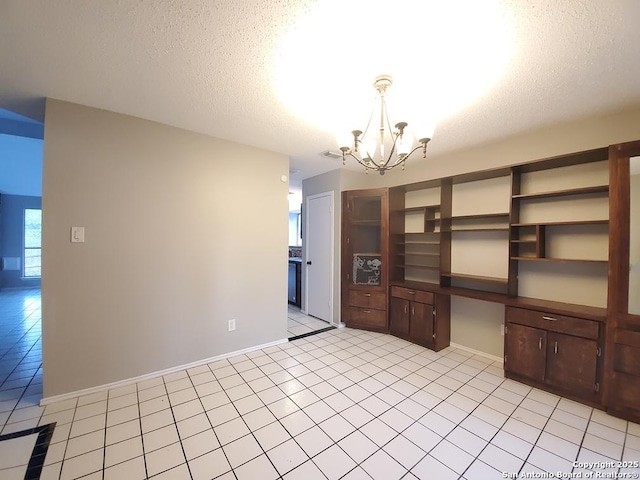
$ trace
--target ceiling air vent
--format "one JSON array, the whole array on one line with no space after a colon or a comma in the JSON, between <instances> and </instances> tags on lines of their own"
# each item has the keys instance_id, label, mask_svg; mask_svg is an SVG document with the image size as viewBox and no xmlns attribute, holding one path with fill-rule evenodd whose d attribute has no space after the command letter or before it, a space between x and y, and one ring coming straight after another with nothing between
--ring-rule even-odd
<instances>
[{"instance_id":1,"label":"ceiling air vent","mask_svg":"<svg viewBox=\"0 0 640 480\"><path fill-rule=\"evenodd\" d=\"M329 150L327 150L320 153L321 156L333 159L338 159L342 157L343 156L339 153L334 152Z\"/></svg>"}]
</instances>

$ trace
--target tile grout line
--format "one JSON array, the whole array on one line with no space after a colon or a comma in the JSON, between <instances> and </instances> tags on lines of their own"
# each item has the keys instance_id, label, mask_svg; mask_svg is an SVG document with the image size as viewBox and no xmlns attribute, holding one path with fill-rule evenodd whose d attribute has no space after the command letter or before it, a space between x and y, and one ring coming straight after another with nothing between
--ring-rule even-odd
<instances>
[{"instance_id":1,"label":"tile grout line","mask_svg":"<svg viewBox=\"0 0 640 480\"><path fill-rule=\"evenodd\" d=\"M162 376L162 385L163 385L167 395L167 401L169 405L169 409L171 413L178 436L178 442L180 446L190 478L193 480L193 475L191 471L191 468L187 459L183 444L177 427L178 423L175 416L169 395L169 392L167 388L167 384L166 380L164 376ZM165 472L177 467L181 465L180 463L179 465L175 465L164 471L156 473L155 475L159 475ZM186 369L184 371L187 378L189 378L190 383L192 384L190 378ZM145 456L145 466L146 464L146 454ZM137 383L136 388L137 390ZM148 471L147 474L148 477Z\"/></svg>"},{"instance_id":2,"label":"tile grout line","mask_svg":"<svg viewBox=\"0 0 640 480\"><path fill-rule=\"evenodd\" d=\"M247 385L253 393L249 395L256 395L260 400L261 408L266 408L266 411L271 412L269 407L273 402L266 404L259 395L260 392L256 391L254 386L249 385L252 380L248 380L242 375L246 370L240 371L238 364L249 359L253 365L251 370L256 369L262 374L259 378L269 379L272 384L270 388L277 387L287 400L294 403L297 408L296 412L299 412L305 413L304 409L318 402L322 401L333 413L327 418L322 419L319 423L315 420L311 418L311 428L318 427L320 431L324 432L323 428L319 425L337 416L348 423L354 430L337 441L333 441L333 433L331 437L331 442L327 448L330 448L336 445L341 448L338 444L342 440L357 431L361 431L362 427L375 419L377 419L387 425L390 429L395 431L392 439L380 446L373 442L376 447L373 453L360 462L356 462L345 450L345 454L356 464L345 474L348 475L358 468L360 473L365 473L368 475L362 466L363 463L381 450L389 454L384 449L394 440L401 436L406 439L403 435L410 426L417 423L432 411L436 414L441 415L445 419L452 422L454 428L441 437L436 431L439 438L438 443L422 456L418 462L410 468L402 467L406 469L404 476L406 478L413 478L412 469L426 458L430 452L446 439L453 443L448 437L453 431L459 427L462 431L467 432L471 435L476 435L473 431L467 430L465 426L462 426L462 422L474 414L479 408L482 405L491 411L503 413L494 408L499 405L496 401L490 405L483 403L496 394L497 390L504 384L506 379L497 375L491 369L496 367L495 362L484 363L481 369L476 365L472 366L478 369L471 377L462 382L460 377L449 375L452 372L456 371L457 368L465 364L475 357L474 355L469 356L461 355L463 358L452 356L449 360L452 362L442 361L457 351L455 348L445 353L439 353L437 359L427 355L423 356L422 353L430 353L428 352L417 352L411 349L411 345L404 344L396 341L387 339L387 343L383 343L385 335L375 335L370 332L365 332L357 335L352 332L348 335L344 335L344 332L337 332L334 334L319 334L317 338L310 339L303 342L302 339L292 348L289 343L284 346L279 345L274 347L276 350L268 353L261 349L262 356L256 357L247 355L243 355L240 360L232 358L231 361L226 361L227 365L233 367L234 375L238 375L242 379L242 383L236 386ZM572 441L545 430L549 425L555 412L560 410L566 413L571 414L569 410L565 410L566 406L562 404L564 397L559 396L549 414L538 413L543 410L538 408L533 404L522 405L528 398L533 402L540 402L536 397L531 397L532 393L538 390L529 388L526 394L520 397L520 393L511 391L518 396L519 400L518 404L514 404L509 400L505 400L500 396L495 396L499 399L515 407L511 413L507 417L500 427L496 427L496 432L487 441L483 437L479 437L485 442L484 446L477 455L470 454L473 458L460 478L469 471L471 467L483 452L487 449L489 444L493 445L498 449L521 460L519 457L511 452L491 443L500 432L504 431L507 433L503 428L506 423L511 419L516 419L514 415L517 409L521 408L533 415L539 416L544 419L544 425L540 428L535 441L533 442L530 450L520 469L521 472L525 467L532 454L533 450L538 447L544 452L555 454L538 444L541 440L542 436L545 432L550 436L571 444L577 447L576 459L584 452L592 452L583 446L588 432L589 426L594 422L607 428L612 428L623 433L622 444L617 444L618 440L616 436L616 445L622 449L619 457L623 458L625 448L629 439L630 422L626 422L624 431L620 430L616 427L609 427L610 423L601 422L595 419L607 420L596 416L596 412L592 409L590 410L589 417L585 426L582 430L582 436L579 446ZM349 381L351 385L357 386L365 391L367 395L366 399L375 398L389 407L383 411L372 416L365 424L358 427L348 420L345 411L352 406L336 410L328 400L330 398L337 393L342 392L342 389L335 387L330 380L338 376ZM400 412L404 415L408 415L404 411L400 409L399 405L407 400L413 400L413 396L420 391L425 391L439 401L434 406L429 408L419 402L417 403L427 411L415 419L413 415L409 415L411 422L409 426L403 427L404 422L398 423L394 421L392 422L396 427L391 426L391 424L385 422L382 418L386 413L392 410ZM322 369L327 368L337 375L330 377L325 377L325 375L318 375L320 382L316 383L301 382L300 379L309 373L290 373L289 371L300 365L305 366L311 362L318 362L324 365ZM497 385L490 381L488 383L493 386L492 390L488 393L482 389L477 389L484 394L483 399L479 401L480 395L475 395L472 390L467 389L464 393L459 390L465 386L472 388L477 388L468 384L476 378L486 382L485 379L481 377L484 373L501 378L501 382ZM299 405L294 398L300 399L296 396L299 392L308 391L315 394L312 388L320 383L332 387L338 391L325 396L315 395L317 399L307 405L305 401ZM33 375L27 377L28 381L24 386L15 388L20 390L20 396L16 398L16 402L9 414L7 421L15 411L23 409L30 408L29 406L24 404L21 408L17 408L24 399L35 394L28 394L28 389L35 385L36 377L39 371L41 372L42 365L40 361ZM26 354L22 356L18 362L12 369L7 376L7 378L14 373L21 370L23 364L26 363L28 366L34 362L28 361L32 358L31 354L35 349L41 339L41 335L35 341L30 339L31 344L29 350ZM434 412L437 407L445 403L449 404L465 413L464 419L458 421L452 421L448 412ZM65 441L65 449L61 463L59 477L62 476L62 465L67 459L63 458L67 454L68 444L71 438L71 431L73 424L77 422L78 410L80 407L78 398L77 397L73 409L72 419L69 425L69 432ZM244 417L248 412L242 415L236 404L238 401L248 397L247 395L232 400L228 393L229 389L235 387L222 387L214 373L212 381L216 381L222 389L221 390L225 394L228 401L233 405L236 412L243 421L244 425L249 427ZM291 439L305 452L306 460L287 473L287 475L299 468L311 459L311 463L316 465L314 459L327 449L315 453L313 457L308 457L297 437L308 430L307 428L302 432L298 433L295 437L291 435ZM378 394L387 389L396 393L401 399L400 401L392 400L396 403L391 404L381 398L388 398L386 397L379 397ZM444 398L440 398L440 395L435 395L424 389L434 384L440 388L444 388L451 391ZM442 367L432 371L438 375L436 376L423 377L417 372L424 368L430 368L430 366L437 364ZM141 442L143 437L142 430L142 420L140 407L141 406L138 386L136 383L136 389L138 420L141 431L140 430ZM298 382L305 388L295 391L287 388L286 391L283 384L294 380ZM384 372L396 378L395 383L388 384L388 378L384 380L378 380L377 374ZM399 367L405 371L394 370L394 367L405 362L411 362L417 364L418 368L408 367L409 368ZM282 422L285 418L295 413L294 411L283 417L276 417L274 421L268 424L269 425L277 422L281 427L288 431ZM280 370L268 374L261 368L267 365L277 365ZM106 432L107 428L106 423L106 416L105 418L105 427L104 434L105 434L103 458L103 472L105 471L106 461ZM598 430L593 435L599 440L608 440L600 435L609 436L607 431L603 430ZM380 382L381 389L377 389L378 385L368 386L371 390L363 386L370 379ZM258 365L254 358L267 357L271 360L268 364ZM282 350L286 357L276 360L269 355ZM191 386L186 388L196 388L192 377L186 368L183 373L185 377L190 379ZM366 349L358 353L354 353L354 347L358 347L362 342L367 344ZM392 365L381 367L377 365L384 365L383 359L393 357ZM271 465L275 467L273 463L260 443L257 442L262 452L258 457L264 454L271 463ZM467 410L469 407L463 397L478 404L468 411ZM40 423L46 412L44 408L40 413L39 418L34 417L34 421ZM173 425L177 426L176 418L172 408L174 407L169 400L169 406L172 410ZM455 393L461 396L460 400L462 407L459 407L457 402L452 397ZM163 378L162 382L168 399L170 398L167 388L168 382ZM281 376L277 383L271 377L280 372L286 372L286 374L280 374ZM202 402L202 398L196 389L196 395L204 411L204 405ZM361 401L354 401L351 397L347 396L354 405L359 406ZM562 425L568 425L565 421L569 418L561 420L554 420ZM527 421L523 421L524 424L532 428L538 429L537 426L531 425ZM249 428L249 433L251 433L254 441L257 441L253 430ZM365 360L359 355L363 355L370 352L371 356L364 356L369 360ZM532 421L537 425L541 423L533 416ZM108 414L109 402L111 398L107 397L107 411L105 415ZM530 443L518 435L514 436L524 442ZM374 365L378 371L368 367L368 363ZM34 325L29 326L29 332L34 332ZM288 361L288 366L284 367L280 362ZM460 415L455 415L456 411L450 411L455 419ZM297 363L293 365L289 363L292 358ZM231 466L231 473L235 476L235 469ZM214 372L209 364L208 369L213 375ZM21 341L19 340L10 348L14 348ZM423 378L427 385L419 386L422 382ZM181 446L186 460L186 453L182 444ZM21 337L21 339L29 337L28 333ZM13 353L4 353L3 358ZM298 360L302 355L306 355L303 360ZM286 380L281 380L286 376L292 377ZM434 457L435 462L443 463ZM468 375L468 371L463 371L464 375ZM406 389L400 382L406 383ZM340 369L335 368L340 364L342 364ZM460 385L453 383L453 380L460 383ZM392 385L398 384L396 390ZM451 381L444 381L445 378L451 379ZM419 424L427 428L431 429L424 424ZM424 452L424 450L416 445L417 448ZM374 364L377 360L381 360L378 364ZM315 369L311 368L311 372L315 373ZM364 409L371 414L369 408ZM82 409L83 414L86 414L86 410ZM470 453L463 448L461 449L467 453ZM419 362L414 361L421 357ZM32 313L28 315L35 315L38 313ZM1 383L3 384L7 381L6 379ZM181 401L177 406L185 402ZM146 458L145 460L145 472L146 470ZM222 452L226 455L224 448ZM407 394L410 390L413 393ZM442 371L446 366L446 371ZM393 399L393 395L388 399ZM212 431L213 428L209 420ZM337 343L341 346L336 347ZM567 459L559 456L558 458ZM181 443L183 441L178 437ZM346 366L350 367L345 370ZM559 428L555 424L554 427ZM267 427L263 425L261 428ZM330 362L325 364L325 361ZM396 373L391 373L392 370ZM545 402L540 403L545 405ZM550 404L546 403L547 407ZM214 430L214 435L217 435ZM411 440L406 440L412 443ZM319 354L321 350L322 355ZM227 377L220 377L222 379ZM489 465L493 468L495 466ZM506 390L512 391L507 388ZM30 415L25 413L26 416ZM408 363L404 366L408 366ZM357 379L356 381L351 379ZM73 438L79 438L79 436ZM205 414L207 413L205 409ZM475 417L480 419L480 417ZM28 369L23 370L27 371ZM144 444L143 451L144 453Z\"/></svg>"},{"instance_id":3,"label":"tile grout line","mask_svg":"<svg viewBox=\"0 0 640 480\"><path fill-rule=\"evenodd\" d=\"M75 421L75 417L77 412L78 404L78 398L76 398L74 404L74 412L70 424L69 433L65 442L65 446L62 458L59 475L58 479L61 479L64 465L64 463L67 459L66 458L67 451L68 449L68 445L71 439L71 434L73 427L73 422ZM105 422L106 424L106 417Z\"/></svg>"},{"instance_id":4,"label":"tile grout line","mask_svg":"<svg viewBox=\"0 0 640 480\"><path fill-rule=\"evenodd\" d=\"M359 463L361 464L369 458L370 458L374 455L380 450L384 451L384 446L388 445L388 444L399 436L403 434L401 433L410 427L405 428L400 432L399 432L393 427L389 425L379 418L385 413L395 408L395 405L389 405L389 408L387 409L379 415L376 416L360 427L355 427L352 423L351 425L356 429L353 431L360 431L360 429L375 419L379 419L396 433L396 435L382 446L378 446L375 442L373 442L377 447L378 448L361 462ZM346 371L350 371L356 369L367 375L366 377L361 380L357 382L354 382L354 385L357 385L365 380L369 378L372 378L379 373L383 371L387 371L387 368L391 368L389 367L385 368L385 369L381 369L380 372L376 372L376 374L370 375L372 374L367 374L361 370L357 367L352 366L352 369ZM429 452L425 452L425 455L421 458L419 462L416 462L416 465L426 457L429 453L431 451L435 448L444 440L445 440L446 436L441 438L440 442L439 442L430 449ZM437 406L445 402L447 398L449 398L450 395L444 399L440 399L441 401L428 411L433 411ZM481 370L479 370L473 378L474 378L481 373L491 366L493 364L487 364L485 368ZM440 378L446 374L444 373L437 372L433 371L436 373L440 373L441 374L429 383L433 383L439 378ZM376 398L379 398L376 394L371 392L365 388L363 387L359 387L362 388L370 394L369 396L376 396ZM355 462L357 466L352 469L352 470L358 467L360 465L346 452L344 453ZM336 414L345 420L350 423L348 420L341 415L341 412L336 412ZM422 417L420 417L414 421L414 423L419 421L420 418L422 418L428 414L430 412L426 412ZM400 465L402 468L407 470L408 473L412 469L407 469L401 463ZM416 354L414 355L405 359L409 360L407 359L413 358L420 355L421 354ZM388 353L393 353L403 349L402 347ZM392 388L393 390L393 384L389 385L385 385L385 388ZM314 421L315 425L316 426L318 426L322 431L322 427ZM467 361L465 359L465 362L459 362L458 365L461 365ZM429 363L433 363L438 361L437 360L433 360ZM417 447L424 452L424 450L420 447L416 445L416 447ZM473 358L473 356L471 357L467 357L467 360ZM426 367L428 368L429 367L425 364L422 368ZM452 370L456 367L453 367L448 370L450 371ZM410 396L405 396L405 399L410 398ZM457 391L453 390L451 394L455 393ZM342 360L348 363L347 359ZM471 411L467 415L467 416L471 415ZM338 445L338 442L334 442L334 444ZM497 385L494 389L494 390L498 388L498 386ZM400 392L398 392L399 394L403 395L405 395ZM355 354L351 356L357 356L359 355ZM444 358L446 355L441 357L439 358ZM414 443L410 441L412 440L406 439L412 443ZM421 392L422 389L417 390ZM435 433L439 436L439 435L436 431ZM351 402L352 401L354 400L350 398ZM460 421L456 424L459 425ZM411 373L416 373L416 371L415 371ZM403 379L398 379L398 381L399 381ZM381 400L385 403L384 400L380 399ZM385 389L384 388L380 390L380 391ZM336 415L332 415L334 416L328 418L331 418ZM349 435L353 433L352 431ZM396 375L390 374L394 376ZM425 380L429 380L427 379L425 378ZM396 383L398 382L394 382L394 384ZM358 404L356 403L354 402L354 404ZM332 408L329 406L328 404L329 408ZM404 413L402 412L400 411L400 413ZM329 419L325 419L325 421L327 420ZM405 437L403 436L403 438L407 438ZM339 444L338 447L340 447ZM391 372L386 372L389 373ZM416 393L418 392L413 392ZM413 417L408 417L411 418ZM445 418L447 417L442 417ZM468 432L471 433L473 432ZM327 447L330 448L332 447Z\"/></svg>"},{"instance_id":5,"label":"tile grout line","mask_svg":"<svg viewBox=\"0 0 640 480\"><path fill-rule=\"evenodd\" d=\"M278 476L278 478L282 478L282 476L276 467L272 459L271 459L262 445L255 436L255 435L254 431L250 428L248 424L247 424L243 414L241 414L235 405L233 405L237 412L240 416L240 417L252 436L254 440L258 445L274 469ZM232 367L237 373L239 375L244 379L244 377L242 377L242 372L239 371L235 366L235 365L230 362L229 362ZM274 414L275 421L261 427L259 428L263 428L269 425L273 424L277 422L280 423L280 421ZM245 381L245 382L249 388L250 388L254 395L258 396L254 389ZM261 369L259 368L251 358L247 357L249 361L250 361L254 364L255 368ZM270 411L273 416L273 413L268 409L268 405L263 402L262 399L259 400L263 403L265 408ZM251 459L244 463L238 466L239 467L248 463L258 457L254 457L254 459ZM233 401L227 395L232 405ZM232 466L232 471L234 471L234 469ZM264 373L265 377L267 377L266 373L265 375ZM284 428L283 424L281 426ZM241 398L245 398L247 397L243 397ZM274 448L276 447L272 447L272 449ZM215 377L215 372L214 375ZM283 442L284 443L287 441ZM235 471L234 474L235 476Z\"/></svg>"},{"instance_id":6,"label":"tile grout line","mask_svg":"<svg viewBox=\"0 0 640 480\"><path fill-rule=\"evenodd\" d=\"M494 362L490 363L492 364L487 364L483 369L478 371L474 376L457 389L452 391L452 393L443 399L440 399L440 402L437 404L427 412L421 417L414 422L416 422L420 423L420 419L424 418L429 412L434 411L437 406L442 404L445 403L448 398L455 393L457 393L473 401L478 403L478 404L472 411L467 413L465 417L465 419L471 416L476 409L482 405L483 405L487 408L494 409L492 407L488 405L484 405L484 399L482 402L478 402L474 399L467 396L464 393L458 392L459 388L460 388L465 385L468 385L468 383L471 379L476 378L482 373L492 366ZM486 449L489 444L491 444L491 440L500 432L501 428L502 427L495 427L499 429L498 430L492 437L493 438L487 441L486 440L486 444L483 448L479 454L474 456L474 460L479 460L479 455ZM458 422L454 422L448 418L446 417L442 417L449 421L456 424L456 427L460 427L461 428L467 432L475 436L477 436L475 433L468 430L463 426L461 425L464 420L464 419ZM485 400L489 397L503 384L505 379L503 379L500 383L500 384L494 386L493 390L490 392L486 392L482 392L486 394ZM429 455L429 453L439 445L443 441L447 439L448 434L443 437L441 437L441 440L433 447L426 453L425 457ZM447 374L445 373L441 373L440 376L437 377L433 380L429 382L431 383L435 383L440 378L441 378ZM468 359L464 361L457 364L459 365L457 366L465 364L467 360L471 359L477 355L474 355L466 358ZM511 455L515 456L510 452L506 451L500 447L495 445L493 445L497 448ZM516 406L516 408L521 405L521 403L527 398L526 394L522 399ZM461 475L461 477L462 477L474 462L473 461ZM457 367L458 366L454 367L450 368L449 372L456 369ZM504 423L503 421L503 426L506 422L512 416L508 416ZM463 449L461 450L466 451L464 452L473 456L473 454L471 454ZM430 363L435 363L438 361L436 360L435 360ZM440 358L445 358L448 354L442 357ZM433 433L435 433L439 436L441 435L436 432ZM434 457L434 459L439 461L438 459ZM391 384L390 386L388 387L393 388ZM424 366L428 368L427 364ZM424 458L424 457L420 460L421 462ZM424 390L424 387L421 389L420 390ZM454 407L459 408L454 405L453 404ZM437 411L435 413L439 415ZM483 420L478 417L475 417L481 419L479 420ZM411 396L407 397L405 398L411 398L409 397ZM435 373L439 373L441 372L437 372ZM530 393L531 389L529 389ZM487 383L489 382L484 382ZM512 402L507 402L510 403ZM527 407L522 407L525 408ZM500 413L502 412L497 412ZM532 412L535 413L537 412Z\"/></svg>"}]
</instances>

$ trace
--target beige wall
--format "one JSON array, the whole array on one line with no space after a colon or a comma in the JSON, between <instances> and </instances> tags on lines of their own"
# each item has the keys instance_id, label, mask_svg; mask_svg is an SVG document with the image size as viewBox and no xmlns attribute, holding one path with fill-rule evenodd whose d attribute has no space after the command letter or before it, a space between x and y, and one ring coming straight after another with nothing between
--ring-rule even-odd
<instances>
[{"instance_id":1,"label":"beige wall","mask_svg":"<svg viewBox=\"0 0 640 480\"><path fill-rule=\"evenodd\" d=\"M405 171L392 171L383 176L375 174L362 175L369 186L389 186L400 185L464 173L535 161L549 157L607 146L611 144L640 139L640 105L636 109L557 125L552 127L530 131L501 140L471 148L438 155L427 153L427 158L423 160L420 156L407 162ZM436 145L438 133L436 128L432 142Z\"/></svg>"},{"instance_id":2,"label":"beige wall","mask_svg":"<svg viewBox=\"0 0 640 480\"><path fill-rule=\"evenodd\" d=\"M343 170L343 190L401 185L463 173L529 162L553 156L607 146L611 144L640 139L640 107L617 113L600 116L557 125L553 127L531 131L476 147L440 155L427 154L426 161L419 158L408 160L405 171L392 171L383 176ZM483 302L453 297L452 302L452 342L499 357L503 356L503 339L500 335L500 326L504 321L503 306L488 306ZM436 128L433 144L437 143L438 133ZM475 302L478 306L476 310L471 307ZM572 287L570 282L567 286L570 291ZM603 290L602 297L607 295Z\"/></svg>"},{"instance_id":3,"label":"beige wall","mask_svg":"<svg viewBox=\"0 0 640 480\"><path fill-rule=\"evenodd\" d=\"M279 177L288 173L288 159L282 155L119 114L49 99L46 105L43 181L43 272L42 283L43 319L44 398L113 382L286 338L288 187ZM70 226L85 226L86 243L70 243ZM227 333L227 320L237 319L237 331Z\"/></svg>"}]
</instances>

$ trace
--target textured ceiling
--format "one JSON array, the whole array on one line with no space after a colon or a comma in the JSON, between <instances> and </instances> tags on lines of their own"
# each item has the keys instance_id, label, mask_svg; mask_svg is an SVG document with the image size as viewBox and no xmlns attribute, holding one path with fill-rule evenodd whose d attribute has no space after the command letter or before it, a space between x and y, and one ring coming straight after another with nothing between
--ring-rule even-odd
<instances>
[{"instance_id":1,"label":"textured ceiling","mask_svg":"<svg viewBox=\"0 0 640 480\"><path fill-rule=\"evenodd\" d=\"M42 121L44 97L51 97L135 116L287 154L291 157L292 182L339 167L340 161L318 157L318 152L335 148L335 134L330 125L332 116L337 125L344 123L349 106L360 105L357 91L371 89L372 74L391 73L408 96L422 100L427 89L437 97L444 86L453 85L451 97L466 101L440 113L430 151L440 153L580 117L640 106L640 0L506 0L430 1L330 0L126 0L94 2L73 0L26 1L0 0L0 107ZM468 95L454 91L482 84ZM435 15L417 15L418 4ZM504 55L494 62L489 55L498 51ZM445 3L450 7L438 17L438 8ZM398 20L392 15L397 6L402 15ZM429 79L442 79L441 84L430 84ZM308 99L321 100L307 106Z\"/></svg>"}]
</instances>

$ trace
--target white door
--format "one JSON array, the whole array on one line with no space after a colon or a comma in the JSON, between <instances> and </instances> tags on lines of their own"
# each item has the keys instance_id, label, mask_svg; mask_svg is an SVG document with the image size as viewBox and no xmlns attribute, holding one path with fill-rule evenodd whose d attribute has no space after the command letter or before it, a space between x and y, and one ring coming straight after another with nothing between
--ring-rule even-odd
<instances>
[{"instance_id":1,"label":"white door","mask_svg":"<svg viewBox=\"0 0 640 480\"><path fill-rule=\"evenodd\" d=\"M307 197L306 202L306 236L304 240L306 248L306 304L307 314L332 323L333 261L333 246L334 242L333 221L333 191Z\"/></svg>"}]
</instances>

